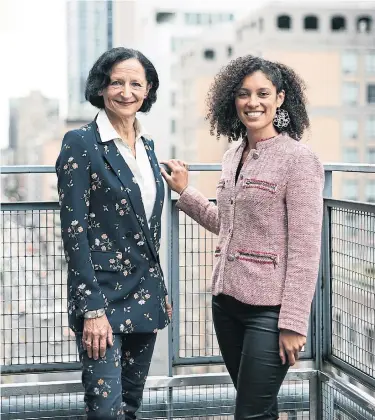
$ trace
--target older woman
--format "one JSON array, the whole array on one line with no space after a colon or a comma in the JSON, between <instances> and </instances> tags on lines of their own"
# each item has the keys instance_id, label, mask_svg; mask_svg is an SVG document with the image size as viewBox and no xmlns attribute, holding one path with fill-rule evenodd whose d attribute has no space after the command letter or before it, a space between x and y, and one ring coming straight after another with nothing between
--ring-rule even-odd
<instances>
[{"instance_id":1,"label":"older woman","mask_svg":"<svg viewBox=\"0 0 375 420\"><path fill-rule=\"evenodd\" d=\"M224 154L221 178L217 187L217 206L213 205L199 191L188 185L188 174L182 161L172 160L168 164L173 174L162 173L172 189L181 194L177 206L203 226L219 236L213 275L213 319L220 348L227 368L237 390L235 419L278 419L277 395L289 366L294 364L306 340L310 308L318 272L322 213L323 168L315 154L299 141L309 124L305 103L304 84L295 72L287 66L250 56L235 59L219 73L211 89L209 99L209 115L212 131L240 142Z\"/></svg>"},{"instance_id":2,"label":"older woman","mask_svg":"<svg viewBox=\"0 0 375 420\"><path fill-rule=\"evenodd\" d=\"M87 100L100 110L95 120L80 129L66 132L56 165L61 211L62 236L68 267L68 303L69 325L75 333L83 372L82 379L85 391L86 410L89 419L125 418L134 419L141 402L143 390L153 352L157 331L168 324L171 313L158 254L159 250L164 189L153 141L136 117L136 112L148 112L156 100L159 83L157 72L151 62L139 51L123 48L114 48L104 53L95 63L88 76L85 95Z\"/></svg>"}]
</instances>

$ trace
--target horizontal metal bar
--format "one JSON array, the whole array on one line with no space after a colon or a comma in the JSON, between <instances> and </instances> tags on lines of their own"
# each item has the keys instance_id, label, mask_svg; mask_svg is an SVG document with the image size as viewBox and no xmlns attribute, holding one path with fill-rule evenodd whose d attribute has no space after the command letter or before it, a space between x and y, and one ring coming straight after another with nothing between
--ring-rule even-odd
<instances>
[{"instance_id":1,"label":"horizontal metal bar","mask_svg":"<svg viewBox=\"0 0 375 420\"><path fill-rule=\"evenodd\" d=\"M0 365L2 375L7 374L37 373L47 373L65 371L75 371L81 369L81 364L78 362L70 362L66 363L60 362L54 363L29 364Z\"/></svg>"},{"instance_id":2,"label":"horizontal metal bar","mask_svg":"<svg viewBox=\"0 0 375 420\"><path fill-rule=\"evenodd\" d=\"M172 360L172 364L174 367L181 366L189 366L194 365L198 366L204 365L223 364L223 358L220 356L198 356L196 357L176 357Z\"/></svg>"},{"instance_id":3,"label":"horizontal metal bar","mask_svg":"<svg viewBox=\"0 0 375 420\"><path fill-rule=\"evenodd\" d=\"M15 203L13 202L5 203L1 203L1 210L4 211L21 211L36 210L34 211L41 210L59 210L60 208L59 203L57 202L45 202L39 201L41 202L19 202Z\"/></svg>"},{"instance_id":4,"label":"horizontal metal bar","mask_svg":"<svg viewBox=\"0 0 375 420\"><path fill-rule=\"evenodd\" d=\"M80 379L65 381L31 382L4 384L0 384L1 396L7 396L33 395L50 393L79 392L83 391L82 385ZM211 385L232 384L232 381L228 373L206 373L204 374L176 375L172 377L164 376L152 376L147 378L145 388L148 389L162 388ZM286 381L308 380L317 375L317 371L313 369L290 369L287 374Z\"/></svg>"},{"instance_id":5,"label":"horizontal metal bar","mask_svg":"<svg viewBox=\"0 0 375 420\"><path fill-rule=\"evenodd\" d=\"M192 366L190 365L199 366L204 365L223 364L224 362L222 356L198 356L194 357L174 357L172 364L174 367L185 366ZM299 356L300 361L307 360L307 361L311 360L311 351L307 352L301 352Z\"/></svg>"},{"instance_id":6,"label":"horizontal metal bar","mask_svg":"<svg viewBox=\"0 0 375 420\"><path fill-rule=\"evenodd\" d=\"M325 205L330 208L338 208L356 211L359 211L371 213L375 213L375 203L369 203L361 202L346 200L338 200L329 198L325 198L324 201Z\"/></svg>"},{"instance_id":7,"label":"horizontal metal bar","mask_svg":"<svg viewBox=\"0 0 375 420\"><path fill-rule=\"evenodd\" d=\"M326 171L339 172L347 172L368 173L375 173L375 164L360 164L352 163L354 164L348 163L324 163L324 170Z\"/></svg>"},{"instance_id":8,"label":"horizontal metal bar","mask_svg":"<svg viewBox=\"0 0 375 420\"><path fill-rule=\"evenodd\" d=\"M9 166L0 166L0 172L3 174L22 174L55 173L55 167L47 165L13 165ZM346 172L369 173L375 173L375 164L360 164L338 163L326 163L324 166L325 171L338 172ZM221 163L191 163L193 164L188 164L189 170L193 172L198 171L221 171Z\"/></svg>"},{"instance_id":9,"label":"horizontal metal bar","mask_svg":"<svg viewBox=\"0 0 375 420\"><path fill-rule=\"evenodd\" d=\"M1 166L0 169L1 174L31 174L31 173L35 174L46 173L55 173L55 168L54 166L46 165L12 165L8 166Z\"/></svg>"}]
</instances>

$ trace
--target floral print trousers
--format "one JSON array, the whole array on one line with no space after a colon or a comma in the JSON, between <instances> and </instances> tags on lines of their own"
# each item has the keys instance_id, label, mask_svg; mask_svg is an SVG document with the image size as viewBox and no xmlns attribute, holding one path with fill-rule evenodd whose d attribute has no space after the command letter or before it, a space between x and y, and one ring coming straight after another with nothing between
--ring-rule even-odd
<instances>
[{"instance_id":1,"label":"floral print trousers","mask_svg":"<svg viewBox=\"0 0 375 420\"><path fill-rule=\"evenodd\" d=\"M153 333L113 334L114 343L112 347L108 347L104 358L95 359L89 358L82 345L82 334L77 334L76 337L80 360L82 365L82 382L84 387L86 412L88 420L95 419L123 419L127 420L136 419L136 412L141 404L144 386L148 374L157 334Z\"/></svg>"}]
</instances>

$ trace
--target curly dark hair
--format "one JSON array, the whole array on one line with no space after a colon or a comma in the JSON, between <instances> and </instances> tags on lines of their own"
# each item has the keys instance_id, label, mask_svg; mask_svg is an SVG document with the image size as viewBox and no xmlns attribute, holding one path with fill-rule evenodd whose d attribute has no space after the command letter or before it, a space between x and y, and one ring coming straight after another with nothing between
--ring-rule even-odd
<instances>
[{"instance_id":1,"label":"curly dark hair","mask_svg":"<svg viewBox=\"0 0 375 420\"><path fill-rule=\"evenodd\" d=\"M287 133L290 137L298 141L300 140L304 132L310 125L309 119L306 108L307 100L305 94L306 87L304 81L289 67L283 64L266 60L255 56L247 55L233 60L226 66L220 70L210 88L207 99L208 111L206 118L210 123L211 128L210 133L218 138L222 135L226 136L231 141L246 137L246 127L239 121L235 105L235 98L238 90L241 86L244 78L248 75L252 74L257 71L263 72L276 88L277 93L284 90L285 94L285 98L281 108L287 111L290 117L290 122L288 126L281 130ZM282 131L275 127L278 132Z\"/></svg>"},{"instance_id":2,"label":"curly dark hair","mask_svg":"<svg viewBox=\"0 0 375 420\"><path fill-rule=\"evenodd\" d=\"M120 62L130 59L135 58L141 63L145 71L147 83L151 84L151 88L139 111L144 113L148 112L156 101L157 97L157 90L159 86L159 80L157 71L153 65L142 53L137 50L121 47L116 48L112 48L101 55L94 64L89 73L85 90L85 98L94 106L100 109L104 109L104 101L103 97L99 95L99 92L108 86L110 82L110 76L113 66Z\"/></svg>"}]
</instances>

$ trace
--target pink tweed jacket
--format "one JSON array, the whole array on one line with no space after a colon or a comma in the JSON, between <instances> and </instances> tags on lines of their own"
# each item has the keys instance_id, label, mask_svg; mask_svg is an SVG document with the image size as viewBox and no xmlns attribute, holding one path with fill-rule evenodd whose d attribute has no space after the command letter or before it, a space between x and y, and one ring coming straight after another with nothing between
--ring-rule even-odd
<instances>
[{"instance_id":1,"label":"pink tweed jacket","mask_svg":"<svg viewBox=\"0 0 375 420\"><path fill-rule=\"evenodd\" d=\"M257 143L256 149L251 150L236 183L235 174L245 146L245 141L226 152L223 158L222 175L217 187L217 205L213 204L198 191L190 186L183 192L178 201L177 206L201 225L210 231L219 235L212 278L212 293L229 295L244 303L252 305L281 305L279 320L279 328L292 330L303 335L307 334L309 315L317 278L320 256L321 232L323 201L324 169L316 156L309 148L285 135L281 134L276 137Z\"/></svg>"}]
</instances>

